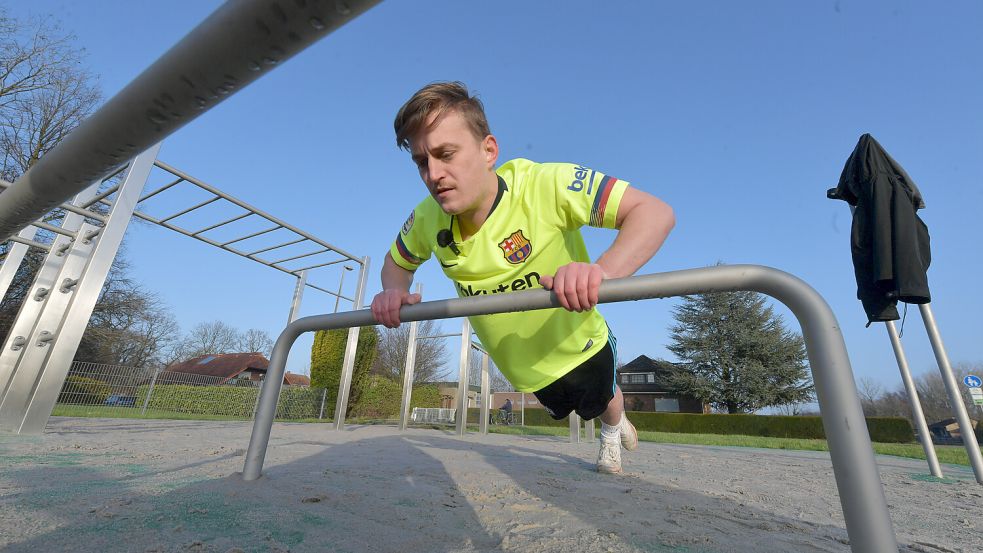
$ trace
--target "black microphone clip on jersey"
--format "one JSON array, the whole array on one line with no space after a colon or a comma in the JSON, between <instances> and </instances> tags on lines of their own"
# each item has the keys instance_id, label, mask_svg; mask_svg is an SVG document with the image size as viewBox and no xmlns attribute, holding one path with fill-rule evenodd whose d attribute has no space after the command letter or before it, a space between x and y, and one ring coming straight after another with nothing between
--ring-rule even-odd
<instances>
[{"instance_id":1,"label":"black microphone clip on jersey","mask_svg":"<svg viewBox=\"0 0 983 553\"><path fill-rule=\"evenodd\" d=\"M437 234L436 239L438 247L449 247L455 255L460 255L460 251L457 245L454 241L453 233L452 231L454 223L454 217L452 214L449 227L445 229L441 229Z\"/></svg>"}]
</instances>

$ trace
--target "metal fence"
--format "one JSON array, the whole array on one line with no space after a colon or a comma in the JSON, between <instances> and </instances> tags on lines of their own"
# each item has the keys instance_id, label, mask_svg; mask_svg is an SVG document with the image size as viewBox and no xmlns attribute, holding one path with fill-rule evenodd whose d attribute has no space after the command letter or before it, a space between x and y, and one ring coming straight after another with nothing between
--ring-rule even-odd
<instances>
[{"instance_id":1,"label":"metal fence","mask_svg":"<svg viewBox=\"0 0 983 553\"><path fill-rule=\"evenodd\" d=\"M141 416L166 418L176 416L193 418L197 415L203 418L222 417L249 419L254 416L262 382L241 378L227 378L146 368L81 362L73 362L58 397L55 414L82 416L126 417ZM276 420L320 419L334 411L326 389L283 385L276 411Z\"/></svg>"}]
</instances>

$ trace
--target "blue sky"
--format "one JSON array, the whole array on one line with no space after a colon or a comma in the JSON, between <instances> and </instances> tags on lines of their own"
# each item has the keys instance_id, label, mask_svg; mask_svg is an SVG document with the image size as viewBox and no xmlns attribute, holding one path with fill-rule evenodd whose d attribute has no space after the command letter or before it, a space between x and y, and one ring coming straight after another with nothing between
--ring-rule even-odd
<instances>
[{"instance_id":1,"label":"blue sky","mask_svg":"<svg viewBox=\"0 0 983 553\"><path fill-rule=\"evenodd\" d=\"M855 373L893 389L901 382L883 324L869 327L856 295L849 249L850 213L845 203L825 199L861 133L870 132L905 168L922 190L927 206L920 214L931 232L933 263L929 273L935 315L952 362L981 364L983 296L974 286L983 268L979 211L983 205L983 33L983 6L975 2L538 2L501 1L493 3L385 1L183 128L164 142L160 159L354 254L372 256L369 297L380 290L378 272L388 245L411 208L426 193L407 154L395 148L391 122L398 107L419 87L434 80L462 80L481 95L505 160L513 157L582 163L620 178L669 202L675 210L678 225L661 252L639 272L648 273L728 263L756 263L783 269L804 279L826 298L841 323ZM294 279L156 226L132 227L125 246L136 276L168 302L184 329L215 319L277 335L287 321ZM108 99L221 4L214 1L135 2L36 0L8 6L13 16L52 14L76 35ZM671 358L665 347L674 299L601 306L619 338L620 356L627 361L640 354ZM914 374L937 370L917 308L909 309L903 340ZM455 293L434 263L418 271L427 299L451 298ZM335 299L309 289L301 315L330 312ZM307 367L310 338L303 338L293 350L287 369L299 371ZM585 233L593 256L599 255L615 235L592 228ZM311 276L312 282L333 290L340 274L329 270ZM350 273L344 289L352 295L355 280ZM446 331L457 331L458 322L444 322Z\"/></svg>"}]
</instances>

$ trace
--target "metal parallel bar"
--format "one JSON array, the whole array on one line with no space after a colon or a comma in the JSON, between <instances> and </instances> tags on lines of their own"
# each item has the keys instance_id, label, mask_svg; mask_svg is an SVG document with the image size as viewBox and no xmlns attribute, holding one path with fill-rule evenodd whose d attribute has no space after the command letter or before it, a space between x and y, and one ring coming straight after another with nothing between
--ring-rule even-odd
<instances>
[{"instance_id":1,"label":"metal parallel bar","mask_svg":"<svg viewBox=\"0 0 983 553\"><path fill-rule=\"evenodd\" d=\"M607 303L728 291L755 291L771 296L786 305L796 317L801 325L828 443L836 482L852 549L857 552L897 553L898 548L842 333L834 314L822 297L805 282L789 274L772 268L753 265L728 265L609 280L601 284L599 303ZM544 290L529 290L511 293L427 302L402 307L399 318L404 322L562 307L554 294ZM289 349L301 334L317 330L375 325L370 309L301 318L287 326L276 341L267 375L272 383L282 380ZM261 475L279 393L279 384L265 390L256 415L243 469L243 480L252 481Z\"/></svg>"},{"instance_id":2,"label":"metal parallel bar","mask_svg":"<svg viewBox=\"0 0 983 553\"><path fill-rule=\"evenodd\" d=\"M336 252L346 257L351 261L358 262L360 258L323 241L278 218L263 211L247 203L230 196L220 190L197 179L159 160L156 165L161 168L198 186L207 191L220 196L238 206L251 211L295 233Z\"/></svg>"},{"instance_id":3,"label":"metal parallel bar","mask_svg":"<svg viewBox=\"0 0 983 553\"><path fill-rule=\"evenodd\" d=\"M253 256L269 251L306 241L309 239L303 237L302 238L277 245L269 247L254 251L246 255L246 257L254 258Z\"/></svg>"},{"instance_id":4,"label":"metal parallel bar","mask_svg":"<svg viewBox=\"0 0 983 553\"><path fill-rule=\"evenodd\" d=\"M961 392L954 376L937 326L930 305L929 303L919 305L920 312L930 340L948 396L949 402L960 428L960 433L978 484L983 484L983 456L976 438L973 426L966 410Z\"/></svg>"},{"instance_id":5,"label":"metal parallel bar","mask_svg":"<svg viewBox=\"0 0 983 553\"><path fill-rule=\"evenodd\" d=\"M30 224L37 228L41 229L46 230L53 233L62 235L74 239L77 233L67 230L63 228L39 221L36 221Z\"/></svg>"},{"instance_id":6,"label":"metal parallel bar","mask_svg":"<svg viewBox=\"0 0 983 553\"><path fill-rule=\"evenodd\" d=\"M42 243L32 240L21 238L18 236L12 236L7 239L8 241L44 250L45 251L50 251L51 246L47 244Z\"/></svg>"},{"instance_id":7,"label":"metal parallel bar","mask_svg":"<svg viewBox=\"0 0 983 553\"><path fill-rule=\"evenodd\" d=\"M185 181L185 179L179 177L171 182L145 195L140 198L138 203L143 202L173 187L180 183ZM154 165L157 165L156 161Z\"/></svg>"},{"instance_id":8,"label":"metal parallel bar","mask_svg":"<svg viewBox=\"0 0 983 553\"><path fill-rule=\"evenodd\" d=\"M0 240L4 240L117 167L122 162L151 147L283 62L375 5L379 0L347 0L343 2L279 2L271 5L267 0L241 0L225 3L53 148L0 196Z\"/></svg>"},{"instance_id":9,"label":"metal parallel bar","mask_svg":"<svg viewBox=\"0 0 983 553\"><path fill-rule=\"evenodd\" d=\"M407 346L407 352L404 367L402 395L400 413L399 430L403 431L407 429L408 421L410 416L412 388L414 379L415 367L417 336L419 321L414 321L410 323ZM422 283L417 283L416 289L416 293L422 295Z\"/></svg>"},{"instance_id":10,"label":"metal parallel bar","mask_svg":"<svg viewBox=\"0 0 983 553\"><path fill-rule=\"evenodd\" d=\"M419 339L432 339L452 337L456 337L460 336L460 333L454 333L452 334L443 334L427 336L421 336L417 338Z\"/></svg>"},{"instance_id":11,"label":"metal parallel bar","mask_svg":"<svg viewBox=\"0 0 983 553\"><path fill-rule=\"evenodd\" d=\"M225 242L219 245L224 246L252 238L258 236L283 228L281 225L276 225L267 229L253 233L249 235Z\"/></svg>"},{"instance_id":12,"label":"metal parallel bar","mask_svg":"<svg viewBox=\"0 0 983 553\"><path fill-rule=\"evenodd\" d=\"M895 354L912 411L912 415L917 428L931 473L935 477L942 478L943 474L940 467L930 432L929 432L921 406L917 390L911 375L901 342L893 321L886 321L885 325Z\"/></svg>"},{"instance_id":13,"label":"metal parallel bar","mask_svg":"<svg viewBox=\"0 0 983 553\"><path fill-rule=\"evenodd\" d=\"M93 219L105 224L108 219L102 214L85 209L75 206L69 203L62 203L59 207L67 211L80 215L84 217Z\"/></svg>"},{"instance_id":14,"label":"metal parallel bar","mask_svg":"<svg viewBox=\"0 0 983 553\"><path fill-rule=\"evenodd\" d=\"M92 198L81 205L82 208L87 208L97 203L103 203L111 206L112 202L104 199L111 195L119 190L119 184L112 186L106 190L98 194Z\"/></svg>"},{"instance_id":15,"label":"metal parallel bar","mask_svg":"<svg viewBox=\"0 0 983 553\"><path fill-rule=\"evenodd\" d=\"M470 346L471 342L470 337L472 331L469 320L465 317L462 324L459 375L459 379L457 393L457 399L456 434L460 436L465 436L467 425L467 407L468 377L470 357Z\"/></svg>"},{"instance_id":16,"label":"metal parallel bar","mask_svg":"<svg viewBox=\"0 0 983 553\"><path fill-rule=\"evenodd\" d=\"M171 220L191 212L195 210L215 202L222 198L217 196L209 200L201 202L198 204L171 215L160 220L161 223Z\"/></svg>"},{"instance_id":17,"label":"metal parallel bar","mask_svg":"<svg viewBox=\"0 0 983 553\"><path fill-rule=\"evenodd\" d=\"M196 237L200 234L231 223L243 219L254 214L250 212L248 212L219 223L210 226L191 233L191 237Z\"/></svg>"},{"instance_id":18,"label":"metal parallel bar","mask_svg":"<svg viewBox=\"0 0 983 553\"><path fill-rule=\"evenodd\" d=\"M277 265L285 262L312 256L332 251L329 249L323 249L317 251L295 256L270 262L271 265Z\"/></svg>"},{"instance_id":19,"label":"metal parallel bar","mask_svg":"<svg viewBox=\"0 0 983 553\"><path fill-rule=\"evenodd\" d=\"M340 430L344 428L349 396L360 327L350 327L343 362L336 407L334 426L334 430ZM360 261L361 267L358 283L356 289L356 296L352 310L361 309L367 281L367 275L369 264L369 258L365 257ZM279 391L279 382L274 387ZM282 382L282 372L280 378Z\"/></svg>"}]
</instances>

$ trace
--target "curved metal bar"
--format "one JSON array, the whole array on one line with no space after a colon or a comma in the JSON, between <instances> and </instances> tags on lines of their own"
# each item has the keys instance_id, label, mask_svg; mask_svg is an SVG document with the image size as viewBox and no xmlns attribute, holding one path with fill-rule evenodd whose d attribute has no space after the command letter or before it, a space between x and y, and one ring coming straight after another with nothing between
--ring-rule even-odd
<instances>
[{"instance_id":1,"label":"curved metal bar","mask_svg":"<svg viewBox=\"0 0 983 553\"><path fill-rule=\"evenodd\" d=\"M600 288L599 302L608 303L726 291L755 291L771 296L789 307L800 323L810 363L852 550L863 552L897 552L898 548L844 341L835 317L825 300L810 286L793 275L772 268L754 265L730 265L679 271L605 281ZM288 351L296 339L304 332L375 324L370 311L365 310L301 318L288 325L277 340L266 377L267 384L262 391L243 470L243 480L254 480L260 477L271 430ZM402 307L400 314L403 322L552 308L560 306L553 293L542 289L521 292L428 302Z\"/></svg>"},{"instance_id":2,"label":"curved metal bar","mask_svg":"<svg viewBox=\"0 0 983 553\"><path fill-rule=\"evenodd\" d=\"M223 5L83 123L0 195L0 240L5 239L82 190L126 160L147 149L305 48L375 5L379 0L340 0L320 2L271 2L267 0L232 0Z\"/></svg>"}]
</instances>

